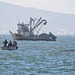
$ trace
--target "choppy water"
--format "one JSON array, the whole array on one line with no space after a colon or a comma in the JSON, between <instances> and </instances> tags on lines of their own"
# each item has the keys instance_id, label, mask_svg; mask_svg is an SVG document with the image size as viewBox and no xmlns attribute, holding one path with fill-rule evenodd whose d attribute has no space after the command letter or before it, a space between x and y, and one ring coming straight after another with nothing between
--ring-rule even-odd
<instances>
[{"instance_id":1,"label":"choppy water","mask_svg":"<svg viewBox=\"0 0 75 75\"><path fill-rule=\"evenodd\" d=\"M18 43L19 49L17 50L7 51L9 50L5 51L4 51L0 49L0 75L75 75L75 36L58 36L58 37L57 41L53 42L55 41L17 41ZM11 36L5 35L0 35L0 48L2 45L2 43L6 37L8 40L12 40Z\"/></svg>"}]
</instances>

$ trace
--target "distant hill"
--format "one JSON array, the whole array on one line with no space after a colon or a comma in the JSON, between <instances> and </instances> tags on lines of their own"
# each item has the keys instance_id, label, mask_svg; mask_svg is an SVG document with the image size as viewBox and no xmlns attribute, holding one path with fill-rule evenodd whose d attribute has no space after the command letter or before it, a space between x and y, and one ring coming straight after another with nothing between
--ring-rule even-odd
<instances>
[{"instance_id":1,"label":"distant hill","mask_svg":"<svg viewBox=\"0 0 75 75\"><path fill-rule=\"evenodd\" d=\"M73 34L75 34L74 31L75 33L75 14L67 14L55 12L47 11L34 8L27 8L22 6L16 5L11 4L3 2L0 2L0 29L1 33L8 33L9 29L10 30L14 32L17 30L17 26L18 20L18 18L20 22L28 23L30 17L37 18L39 19L41 16L42 18L47 20L47 25L43 27L43 31L45 32L49 32L50 31L56 34L58 33L59 35L60 33L64 34L62 33L67 34L65 33L70 34L68 33Z\"/></svg>"}]
</instances>

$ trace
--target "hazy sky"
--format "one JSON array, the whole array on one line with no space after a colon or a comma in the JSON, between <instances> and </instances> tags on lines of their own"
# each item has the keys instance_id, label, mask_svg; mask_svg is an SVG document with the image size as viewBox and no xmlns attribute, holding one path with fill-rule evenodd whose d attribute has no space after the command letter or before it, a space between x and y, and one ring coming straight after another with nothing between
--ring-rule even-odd
<instances>
[{"instance_id":1,"label":"hazy sky","mask_svg":"<svg viewBox=\"0 0 75 75\"><path fill-rule=\"evenodd\" d=\"M66 13L75 14L75 0L0 0L1 1L7 2L10 3L17 5L19 5L27 7L33 7L46 10L50 11L59 12Z\"/></svg>"}]
</instances>

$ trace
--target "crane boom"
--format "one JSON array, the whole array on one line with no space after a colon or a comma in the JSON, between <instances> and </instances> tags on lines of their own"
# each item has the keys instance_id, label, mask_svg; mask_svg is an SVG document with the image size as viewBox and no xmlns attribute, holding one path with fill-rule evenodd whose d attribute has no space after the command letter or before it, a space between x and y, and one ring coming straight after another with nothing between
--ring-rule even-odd
<instances>
[{"instance_id":1,"label":"crane boom","mask_svg":"<svg viewBox=\"0 0 75 75\"><path fill-rule=\"evenodd\" d=\"M38 27L43 21L45 26L47 23L47 21L43 19L39 24L35 25L33 29L30 31L32 31L37 27Z\"/></svg>"}]
</instances>

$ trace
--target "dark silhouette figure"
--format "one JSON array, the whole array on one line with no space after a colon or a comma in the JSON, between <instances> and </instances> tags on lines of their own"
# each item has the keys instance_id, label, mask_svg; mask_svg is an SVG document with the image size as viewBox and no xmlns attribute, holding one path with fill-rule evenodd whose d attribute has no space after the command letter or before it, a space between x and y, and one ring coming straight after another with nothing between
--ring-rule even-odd
<instances>
[{"instance_id":1,"label":"dark silhouette figure","mask_svg":"<svg viewBox=\"0 0 75 75\"><path fill-rule=\"evenodd\" d=\"M4 46L7 46L7 42L8 44L7 39L5 39L4 43L3 41Z\"/></svg>"}]
</instances>

